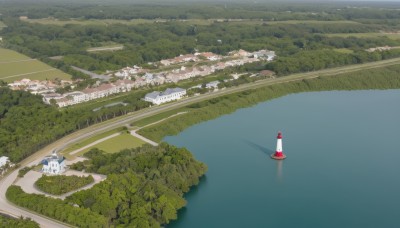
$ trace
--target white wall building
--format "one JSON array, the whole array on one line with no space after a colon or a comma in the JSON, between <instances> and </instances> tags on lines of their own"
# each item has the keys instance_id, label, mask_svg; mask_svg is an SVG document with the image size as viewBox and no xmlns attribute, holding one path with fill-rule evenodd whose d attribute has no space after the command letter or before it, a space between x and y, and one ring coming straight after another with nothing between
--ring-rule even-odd
<instances>
[{"instance_id":1,"label":"white wall building","mask_svg":"<svg viewBox=\"0 0 400 228\"><path fill-rule=\"evenodd\" d=\"M208 83L204 86L208 89L213 89L211 88L217 89L218 88L218 84L220 84L220 82L218 81L213 81Z\"/></svg>"},{"instance_id":2,"label":"white wall building","mask_svg":"<svg viewBox=\"0 0 400 228\"><path fill-rule=\"evenodd\" d=\"M48 174L52 174L57 175L63 173L65 170L65 157L59 155L54 151L51 155L44 158L41 163L43 164L42 171L43 173Z\"/></svg>"},{"instance_id":3,"label":"white wall building","mask_svg":"<svg viewBox=\"0 0 400 228\"><path fill-rule=\"evenodd\" d=\"M144 100L158 105L162 103L170 102L171 101L180 99L184 96L186 95L186 90L181 88L175 88L171 89L169 88L163 92L156 91L146 94Z\"/></svg>"},{"instance_id":4,"label":"white wall building","mask_svg":"<svg viewBox=\"0 0 400 228\"><path fill-rule=\"evenodd\" d=\"M0 157L0 168L4 166L8 163L10 162L8 157L4 156Z\"/></svg>"}]
</instances>

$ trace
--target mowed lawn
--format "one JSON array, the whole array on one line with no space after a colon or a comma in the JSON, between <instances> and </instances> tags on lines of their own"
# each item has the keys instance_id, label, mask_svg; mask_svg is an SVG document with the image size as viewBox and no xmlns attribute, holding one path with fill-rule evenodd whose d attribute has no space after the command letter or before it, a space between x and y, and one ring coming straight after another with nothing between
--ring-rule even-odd
<instances>
[{"instance_id":1,"label":"mowed lawn","mask_svg":"<svg viewBox=\"0 0 400 228\"><path fill-rule=\"evenodd\" d=\"M341 37L346 38L350 37L363 38L375 38L386 37L393 40L400 39L400 33L361 33L337 33L333 34L322 34L322 35L330 37Z\"/></svg>"},{"instance_id":2,"label":"mowed lawn","mask_svg":"<svg viewBox=\"0 0 400 228\"><path fill-rule=\"evenodd\" d=\"M120 151L120 150L139 147L145 144L145 142L135 137L128 133L122 133L121 135L114 137L103 142L97 144L80 152L74 155L77 156L82 155L87 152L91 149L93 148L97 148L106 152L111 153L115 153Z\"/></svg>"},{"instance_id":3,"label":"mowed lawn","mask_svg":"<svg viewBox=\"0 0 400 228\"><path fill-rule=\"evenodd\" d=\"M70 79L71 76L42 62L35 59L32 59L26 56L11 50L0 48L0 79L7 82L11 82L25 78L28 78L34 80L44 80L48 79L51 80L56 78L63 79Z\"/></svg>"},{"instance_id":4,"label":"mowed lawn","mask_svg":"<svg viewBox=\"0 0 400 228\"><path fill-rule=\"evenodd\" d=\"M7 26L1 21L0 22L0 30L5 27Z\"/></svg>"}]
</instances>

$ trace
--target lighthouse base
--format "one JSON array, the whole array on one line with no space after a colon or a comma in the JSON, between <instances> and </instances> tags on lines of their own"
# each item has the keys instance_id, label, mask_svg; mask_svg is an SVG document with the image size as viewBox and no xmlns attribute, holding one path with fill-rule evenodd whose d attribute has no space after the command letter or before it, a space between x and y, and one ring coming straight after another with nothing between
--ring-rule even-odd
<instances>
[{"instance_id":1,"label":"lighthouse base","mask_svg":"<svg viewBox=\"0 0 400 228\"><path fill-rule=\"evenodd\" d=\"M287 157L286 156L285 154L282 154L282 156L277 156L274 154L272 154L271 157L272 159L279 160L283 160Z\"/></svg>"}]
</instances>

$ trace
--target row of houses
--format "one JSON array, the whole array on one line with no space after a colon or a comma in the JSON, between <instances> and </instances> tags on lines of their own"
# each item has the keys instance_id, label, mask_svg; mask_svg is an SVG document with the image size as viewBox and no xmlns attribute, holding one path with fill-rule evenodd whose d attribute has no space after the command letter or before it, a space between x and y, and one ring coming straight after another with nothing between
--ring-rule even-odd
<instances>
[{"instance_id":1,"label":"row of houses","mask_svg":"<svg viewBox=\"0 0 400 228\"><path fill-rule=\"evenodd\" d=\"M135 86L135 82L130 80L119 80L113 83L102 84L94 88L87 88L81 91L76 91L68 93L63 94L53 93L43 94L43 101L48 104L52 104L52 99L59 107L63 107L67 106L81 103L100 98L109 96L110 95L118 93L131 91Z\"/></svg>"},{"instance_id":2,"label":"row of houses","mask_svg":"<svg viewBox=\"0 0 400 228\"><path fill-rule=\"evenodd\" d=\"M157 73L149 73L149 69L144 69L138 66L128 67L122 69L113 74L121 79L113 83L102 84L93 88L88 88L82 91L76 91L69 93L61 94L55 93L55 89L47 90L43 90L43 101L48 104L55 102L59 107L63 107L81 103L118 93L130 91L131 89L150 85L160 85L166 83L175 83L179 81L195 77L209 75L219 70L222 70L228 67L240 66L245 64L263 60L272 61L275 57L275 52L266 50L261 50L254 52L248 52L244 50L232 51L226 57L209 52L205 52L178 56L173 59L163 60L160 62L164 65L168 65L185 62L196 61L203 59L210 61L214 61L229 57L231 59L224 61L220 61L212 64L192 67L187 67L183 66L179 68ZM170 98L159 99L156 104L164 100L168 102ZM35 86L29 85L29 88L35 88ZM163 93L161 96L167 95Z\"/></svg>"},{"instance_id":3,"label":"row of houses","mask_svg":"<svg viewBox=\"0 0 400 228\"><path fill-rule=\"evenodd\" d=\"M206 59L210 61L214 61L222 59L222 56L216 54L211 52L204 52L200 53L196 52L195 54L191 54L181 55L171 59L167 59L163 60L160 61L161 65L166 66L168 66L181 63L194 62L200 61L202 57L203 58Z\"/></svg>"},{"instance_id":4,"label":"row of houses","mask_svg":"<svg viewBox=\"0 0 400 228\"><path fill-rule=\"evenodd\" d=\"M161 60L160 63L165 66L181 63L200 61L202 59L210 61L215 61L229 58L229 60L225 61L221 61L208 65L193 67L187 67L183 66L179 68L157 73L149 73L149 70L136 66L124 68L113 74L117 77L127 79L131 79L135 81L135 87L139 87L149 85L158 85L171 82L175 83L179 81L199 76L206 76L211 74L218 70L222 70L228 67L238 66L262 60L272 61L275 57L275 51L261 50L254 52L250 52L240 49L240 50L229 52L227 56L221 56L211 52L205 52L178 56L172 59Z\"/></svg>"},{"instance_id":5,"label":"row of houses","mask_svg":"<svg viewBox=\"0 0 400 228\"><path fill-rule=\"evenodd\" d=\"M32 93L33 94L39 94L55 92L57 88L62 88L68 85L73 85L73 81L67 80L62 80L55 82L56 81L46 80L42 81L36 80L25 79L27 78L20 80L18 80L8 84L8 87L13 90L24 90Z\"/></svg>"}]
</instances>

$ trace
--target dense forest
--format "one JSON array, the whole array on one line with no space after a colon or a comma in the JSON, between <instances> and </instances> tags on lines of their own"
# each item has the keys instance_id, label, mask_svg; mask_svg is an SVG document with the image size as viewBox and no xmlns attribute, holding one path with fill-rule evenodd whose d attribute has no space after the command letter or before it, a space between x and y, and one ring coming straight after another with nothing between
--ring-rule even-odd
<instances>
[{"instance_id":1,"label":"dense forest","mask_svg":"<svg viewBox=\"0 0 400 228\"><path fill-rule=\"evenodd\" d=\"M171 118L169 121L153 125L139 130L138 133L155 141L161 141L165 136L177 134L188 127L201 122L216 118L222 115L231 113L240 108L252 106L260 102L280 97L289 94L303 92L333 90L349 90L372 89L396 89L400 88L400 65L383 68L378 68L370 70L366 70L350 73L346 73L332 77L328 76L274 85L216 98L189 106L185 108L190 114Z\"/></svg>"},{"instance_id":2,"label":"dense forest","mask_svg":"<svg viewBox=\"0 0 400 228\"><path fill-rule=\"evenodd\" d=\"M377 7L366 8L348 7L339 3L316 6L309 4L262 4L248 5L235 3L229 4L182 4L166 3L162 4L120 5L107 4L101 5L72 3L68 4L53 3L45 7L39 5L27 5L23 3L3 3L4 7L2 19L7 26L0 31L0 35L4 38L3 46L42 60L52 65L78 77L84 77L69 66L76 66L92 71L103 72L133 65L142 65L183 54L198 51L210 51L220 54L225 54L230 51L240 49L251 51L262 49L268 49L276 51L279 57L288 58L317 55L321 58L319 66L306 68L311 70L352 63L360 63L364 59L376 60L375 54L364 52L366 48L381 46L400 46L400 39L392 39L382 34L381 36L351 37L329 36L329 34L397 32L400 28L400 12L390 9L392 5L382 4ZM124 50L110 52L87 52L87 48L102 46L110 43L124 45ZM46 18L51 21L57 19L60 24L56 25L46 22L42 24L19 20L19 16L27 16L31 18ZM154 22L129 23L129 19L155 19ZM343 47L356 53L342 53L333 51ZM327 59L339 59L343 57L348 60L331 64ZM289 72L300 72L305 69L296 68L296 62ZM278 23L284 20L304 20L297 23ZM63 56L62 60L51 60L51 56ZM389 57L398 56L398 52L384 56ZM268 66L269 70L276 67L278 72L282 67ZM74 24L70 19L78 20L81 24ZM339 20L334 23L319 23L333 20ZM328 50L321 55L320 49ZM161 22L155 22L160 19L169 19ZM95 23L89 19L101 20ZM227 20L236 18L240 21ZM303 62L309 58L304 57ZM186 20L174 20L180 18Z\"/></svg>"},{"instance_id":3,"label":"dense forest","mask_svg":"<svg viewBox=\"0 0 400 228\"><path fill-rule=\"evenodd\" d=\"M177 210L185 206L186 202L183 197L184 193L189 191L190 187L198 184L200 177L204 175L207 169L206 165L195 160L188 150L181 148L177 148L167 144L163 143L156 147L147 145L136 149L127 149L115 154L109 154L94 148L86 154L89 160L75 164L71 168L106 174L108 179L90 189L77 192L70 196L64 201L33 194L26 194L17 186L11 186L7 192L7 198L16 204L79 227L103 227L120 225L127 227L158 227L162 224L166 224L170 221L177 218ZM70 205L79 205L75 207Z\"/></svg>"},{"instance_id":4,"label":"dense forest","mask_svg":"<svg viewBox=\"0 0 400 228\"><path fill-rule=\"evenodd\" d=\"M202 3L198 1L191 0L181 1L176 0L162 1L152 1L136 0L134 1L122 0L113 1L109 0L88 0L84 2L75 0L66 2L59 0L38 0L34 2L41 4L26 4L32 2L27 0L18 0L8 1L0 2L1 7L7 8L7 10L0 10L0 12L6 16L27 16L30 18L39 18L52 17L67 20L71 18L96 19L121 19L126 20L143 18L148 19L212 19L219 18L242 19L244 18L270 20L326 20L363 19L377 18L382 19L390 19L399 18L399 11L389 9L399 8L399 4L395 2L360 2L352 1L340 2L342 1L315 4L311 2L279 1L281 2L267 1L246 2L236 0L230 1L206 1ZM47 8L42 7L43 3L47 5ZM384 10L375 10L376 8Z\"/></svg>"},{"instance_id":5,"label":"dense forest","mask_svg":"<svg viewBox=\"0 0 400 228\"><path fill-rule=\"evenodd\" d=\"M39 225L35 222L30 219L25 219L21 218L17 219L8 217L1 214L0 215L0 227L9 228L13 227L26 228L39 228Z\"/></svg>"},{"instance_id":6,"label":"dense forest","mask_svg":"<svg viewBox=\"0 0 400 228\"><path fill-rule=\"evenodd\" d=\"M27 92L21 91L13 91L4 87L0 87L0 156L9 156L12 162L17 162L25 158L45 145L69 133L96 123L137 110L148 107L148 103L140 100L143 96L143 92L133 94L124 100L128 105L119 105L94 111L86 107L75 107L72 109L59 110L58 108L44 104L40 95L33 95Z\"/></svg>"},{"instance_id":7,"label":"dense forest","mask_svg":"<svg viewBox=\"0 0 400 228\"><path fill-rule=\"evenodd\" d=\"M141 24L135 25L115 24L111 26L97 25L84 25L68 24L63 26L53 25L45 25L20 21L15 19L4 20L8 27L0 31L5 41L3 46L42 60L56 67L74 75L76 74L69 66L77 66L88 70L100 72L119 69L126 66L142 65L187 53L192 53L196 50L214 52L222 55L233 50L243 49L250 51L265 49L275 50L279 56L288 57L294 54L312 56L321 49L330 49L330 57L340 58L344 54L333 51L334 49L345 48L360 52L364 55L370 54L362 50L367 48L387 45L392 46L400 46L400 40L395 40L384 37L361 37L348 39L341 37L329 37L322 34L342 33L378 32L383 29L392 30L393 28L382 25L351 23L319 24L271 24L249 23L213 23L209 25L198 25L176 22ZM99 46L110 42L124 45L124 49L120 51L108 52L86 52L87 48ZM63 56L62 60L50 60L51 56Z\"/></svg>"}]
</instances>

